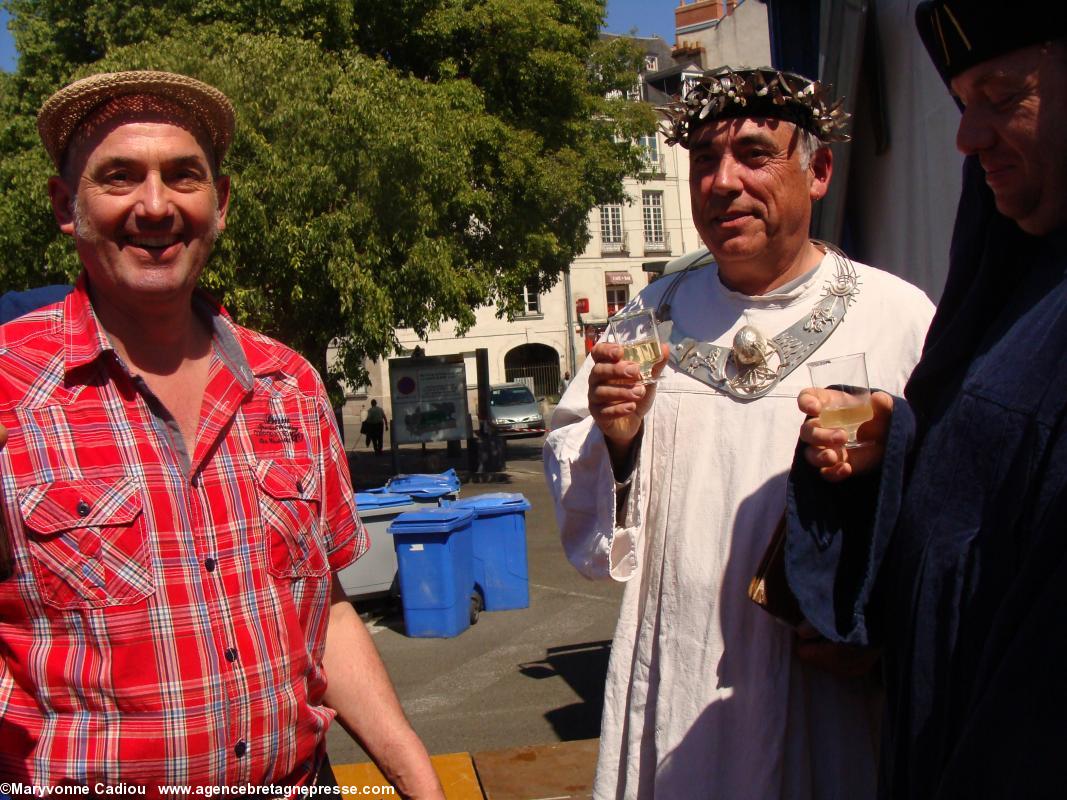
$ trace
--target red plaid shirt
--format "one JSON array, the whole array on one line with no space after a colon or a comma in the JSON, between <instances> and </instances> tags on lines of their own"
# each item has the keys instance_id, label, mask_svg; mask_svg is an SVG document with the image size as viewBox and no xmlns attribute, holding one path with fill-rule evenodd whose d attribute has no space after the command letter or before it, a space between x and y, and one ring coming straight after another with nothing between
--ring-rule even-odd
<instances>
[{"instance_id":1,"label":"red plaid shirt","mask_svg":"<svg viewBox=\"0 0 1067 800\"><path fill-rule=\"evenodd\" d=\"M0 583L0 777L26 783L139 784L153 793L158 784L306 783L314 777L333 712L321 705L326 683L322 667L332 575L367 549L333 415L319 377L303 358L272 340L237 326L217 307L196 296L214 324L212 361L194 452L187 454L175 421L114 351L91 309L83 280L66 300L0 327L0 421L11 433L0 459L3 519L12 552L13 576Z\"/></svg>"}]
</instances>

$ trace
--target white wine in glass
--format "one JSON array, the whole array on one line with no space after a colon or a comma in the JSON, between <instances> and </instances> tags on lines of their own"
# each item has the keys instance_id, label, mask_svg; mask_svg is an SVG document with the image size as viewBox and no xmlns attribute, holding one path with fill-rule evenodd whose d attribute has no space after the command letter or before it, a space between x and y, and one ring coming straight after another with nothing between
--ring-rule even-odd
<instances>
[{"instance_id":1,"label":"white wine in glass","mask_svg":"<svg viewBox=\"0 0 1067 800\"><path fill-rule=\"evenodd\" d=\"M808 365L814 386L835 390L834 400L820 411L819 422L820 427L844 429L848 437L845 447L849 449L866 446L873 443L857 440L857 433L862 424L872 419L874 415L871 400L864 353L860 353L814 362Z\"/></svg>"},{"instance_id":2,"label":"white wine in glass","mask_svg":"<svg viewBox=\"0 0 1067 800\"><path fill-rule=\"evenodd\" d=\"M614 341L623 347L623 360L633 362L639 366L641 383L651 383L655 380L652 376L653 367L662 359L662 354L654 310L650 308L615 316L609 320L611 331Z\"/></svg>"}]
</instances>

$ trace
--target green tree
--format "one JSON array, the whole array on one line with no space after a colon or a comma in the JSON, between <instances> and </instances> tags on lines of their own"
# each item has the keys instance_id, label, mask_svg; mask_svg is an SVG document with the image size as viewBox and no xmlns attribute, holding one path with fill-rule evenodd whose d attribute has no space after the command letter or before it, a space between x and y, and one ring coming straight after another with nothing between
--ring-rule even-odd
<instances>
[{"instance_id":1,"label":"green tree","mask_svg":"<svg viewBox=\"0 0 1067 800\"><path fill-rule=\"evenodd\" d=\"M147 6L136 0L6 0L20 57L17 73L0 76L0 287L18 288L71 279L79 269L72 246L54 227L44 188L51 169L35 134L35 111L52 91L73 78L99 71L155 68L187 73L217 86L232 99L239 115L237 135L225 167L236 187L227 231L218 243L202 282L241 321L293 346L317 365L334 390L340 377L361 381L363 359L387 356L396 348L395 328L410 327L423 336L447 320L473 325L475 308L491 302L504 314L517 309L522 286L533 279L548 289L587 243L586 215L595 204L622 199L621 178L638 170L633 138L655 126L649 108L607 96L634 84L641 54L624 40L599 40L604 0L400 0L382 4L346 0L164 0ZM335 338L340 344L341 372L326 375L325 348Z\"/></svg>"}]
</instances>

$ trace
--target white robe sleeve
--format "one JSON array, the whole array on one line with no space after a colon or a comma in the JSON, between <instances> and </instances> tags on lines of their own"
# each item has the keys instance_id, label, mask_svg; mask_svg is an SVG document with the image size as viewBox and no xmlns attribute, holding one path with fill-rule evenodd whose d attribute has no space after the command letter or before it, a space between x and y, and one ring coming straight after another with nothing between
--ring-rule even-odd
<instances>
[{"instance_id":1,"label":"white robe sleeve","mask_svg":"<svg viewBox=\"0 0 1067 800\"><path fill-rule=\"evenodd\" d=\"M552 418L551 429L544 446L544 465L547 481L554 500L556 515L565 554L574 567L587 578L627 581L635 574L638 565L637 550L641 535L641 520L644 515L646 477L643 473L640 454L635 467L621 525L616 525L616 487L610 457L604 437L589 414L587 403L588 391L588 374L591 363L589 359L573 380ZM647 432L642 441L642 451L649 440Z\"/></svg>"}]
</instances>

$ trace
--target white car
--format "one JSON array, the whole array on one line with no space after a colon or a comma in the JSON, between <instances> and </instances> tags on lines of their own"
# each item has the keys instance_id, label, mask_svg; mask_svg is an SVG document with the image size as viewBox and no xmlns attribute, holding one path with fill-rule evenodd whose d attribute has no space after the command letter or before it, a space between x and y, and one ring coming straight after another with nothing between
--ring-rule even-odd
<instances>
[{"instance_id":1,"label":"white car","mask_svg":"<svg viewBox=\"0 0 1067 800\"><path fill-rule=\"evenodd\" d=\"M545 432L545 421L539 405L530 389L523 383L514 382L490 386L490 426L495 434L511 438L521 438L542 436Z\"/></svg>"}]
</instances>

